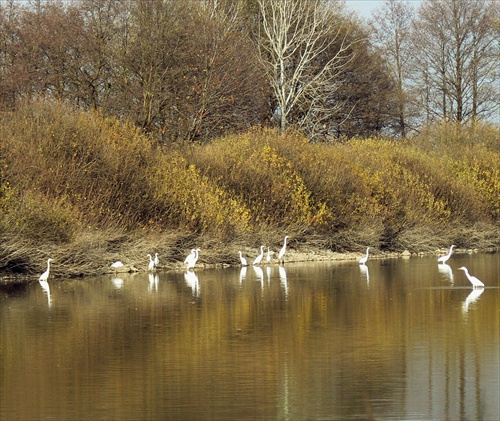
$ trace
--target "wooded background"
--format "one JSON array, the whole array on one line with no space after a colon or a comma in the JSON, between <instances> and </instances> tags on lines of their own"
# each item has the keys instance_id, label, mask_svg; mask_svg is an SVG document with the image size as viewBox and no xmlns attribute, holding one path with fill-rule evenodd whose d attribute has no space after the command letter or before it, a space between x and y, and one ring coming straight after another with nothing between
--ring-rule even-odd
<instances>
[{"instance_id":1,"label":"wooded background","mask_svg":"<svg viewBox=\"0 0 500 421\"><path fill-rule=\"evenodd\" d=\"M484 0L424 0L416 11L410 2L388 0L375 14L372 22L363 22L339 1L313 0L120 0L27 1L4 0L0 4L0 105L3 110L13 110L21 99L39 97L63 100L80 109L90 109L133 122L161 144L182 141L208 141L229 132L243 132L253 126L274 126L283 131L291 127L299 129L312 141L329 141L357 136L362 137L377 135L405 138L438 121L454 121L465 124L481 120L498 121L499 99L500 2Z\"/></svg>"}]
</instances>

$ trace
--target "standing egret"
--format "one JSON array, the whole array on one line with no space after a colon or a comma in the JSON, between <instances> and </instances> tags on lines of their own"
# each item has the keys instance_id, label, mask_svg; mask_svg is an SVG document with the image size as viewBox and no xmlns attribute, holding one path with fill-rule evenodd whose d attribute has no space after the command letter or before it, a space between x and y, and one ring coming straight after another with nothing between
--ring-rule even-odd
<instances>
[{"instance_id":1,"label":"standing egret","mask_svg":"<svg viewBox=\"0 0 500 421\"><path fill-rule=\"evenodd\" d=\"M451 245L449 252L447 255L439 257L438 259L438 263L442 263L443 264L447 262L451 256L453 251L453 248L457 246L455 245Z\"/></svg>"},{"instance_id":2,"label":"standing egret","mask_svg":"<svg viewBox=\"0 0 500 421\"><path fill-rule=\"evenodd\" d=\"M241 251L239 251L239 255L240 261L242 266L248 266L248 264L246 258L243 256Z\"/></svg>"},{"instance_id":3,"label":"standing egret","mask_svg":"<svg viewBox=\"0 0 500 421\"><path fill-rule=\"evenodd\" d=\"M364 264L362 265L366 264L367 260L368 260L369 252L370 247L368 247L366 251L366 255L362 258L359 260L359 264Z\"/></svg>"},{"instance_id":4,"label":"standing egret","mask_svg":"<svg viewBox=\"0 0 500 421\"><path fill-rule=\"evenodd\" d=\"M159 265L159 260L158 253L155 253L154 264L155 267L158 267Z\"/></svg>"},{"instance_id":5,"label":"standing egret","mask_svg":"<svg viewBox=\"0 0 500 421\"><path fill-rule=\"evenodd\" d=\"M191 249L191 251L189 255L185 258L184 263L184 264L188 265L190 261L192 261L196 256L196 251L195 249Z\"/></svg>"},{"instance_id":6,"label":"standing egret","mask_svg":"<svg viewBox=\"0 0 500 421\"><path fill-rule=\"evenodd\" d=\"M200 249L198 248L194 249L193 249L190 255L186 258L185 262L187 270L194 268L199 257L199 253Z\"/></svg>"},{"instance_id":7,"label":"standing egret","mask_svg":"<svg viewBox=\"0 0 500 421\"><path fill-rule=\"evenodd\" d=\"M199 254L200 248L196 248L195 250L196 254L194 259L193 266L194 268L194 266L197 262L199 258Z\"/></svg>"},{"instance_id":8,"label":"standing egret","mask_svg":"<svg viewBox=\"0 0 500 421\"><path fill-rule=\"evenodd\" d=\"M47 267L46 271L42 274L40 275L39 280L41 282L46 282L48 279L50 271L50 262L53 260L50 258L48 258L47 263Z\"/></svg>"},{"instance_id":9,"label":"standing egret","mask_svg":"<svg viewBox=\"0 0 500 421\"><path fill-rule=\"evenodd\" d=\"M286 248L288 236L289 235L285 236L284 241L283 247L281 249L278 255L278 260L281 264L282 259L284 264L284 259L283 259L286 252Z\"/></svg>"},{"instance_id":10,"label":"standing egret","mask_svg":"<svg viewBox=\"0 0 500 421\"><path fill-rule=\"evenodd\" d=\"M467 277L473 286L474 290L476 288L484 288L484 283L482 282L477 278L469 274L469 273L466 267L461 267L457 270L463 270L465 273Z\"/></svg>"},{"instance_id":11,"label":"standing egret","mask_svg":"<svg viewBox=\"0 0 500 421\"><path fill-rule=\"evenodd\" d=\"M111 263L111 268L114 269L115 272L120 268L124 266L124 265L121 261L117 261L112 264Z\"/></svg>"},{"instance_id":12,"label":"standing egret","mask_svg":"<svg viewBox=\"0 0 500 421\"><path fill-rule=\"evenodd\" d=\"M269 246L267 247L267 251L266 262L269 264L271 261L271 254Z\"/></svg>"},{"instance_id":13,"label":"standing egret","mask_svg":"<svg viewBox=\"0 0 500 421\"><path fill-rule=\"evenodd\" d=\"M254 259L253 264L254 265L259 265L261 262L263 258L264 254L264 245L261 245L260 248L260 254Z\"/></svg>"},{"instance_id":14,"label":"standing egret","mask_svg":"<svg viewBox=\"0 0 500 421\"><path fill-rule=\"evenodd\" d=\"M149 271L153 271L154 267L155 267L154 260L153 260L151 255L149 254L146 255L149 257L148 270Z\"/></svg>"}]
</instances>

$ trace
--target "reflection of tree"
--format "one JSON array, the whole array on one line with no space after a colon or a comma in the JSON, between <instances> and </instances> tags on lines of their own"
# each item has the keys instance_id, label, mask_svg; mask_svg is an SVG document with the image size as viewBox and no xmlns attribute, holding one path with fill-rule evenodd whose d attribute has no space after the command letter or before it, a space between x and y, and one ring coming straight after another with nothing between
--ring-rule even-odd
<instances>
[{"instance_id":1,"label":"reflection of tree","mask_svg":"<svg viewBox=\"0 0 500 421\"><path fill-rule=\"evenodd\" d=\"M491 317L491 308L499 308L499 294L490 297L490 306L476 305L465 323L461 324L459 297L449 290L406 289L414 282L404 265L371 266L372 276L377 280L368 291L357 269L316 264L302 269L289 265L286 279L291 286L286 296L279 273L273 270L264 292L257 282L238 283L239 268L216 271L203 270L198 273L204 287L202 299L194 300L186 288L183 273L160 274L162 282L157 294L147 294L149 281L146 275L138 275L118 292L107 277L104 282L83 280L68 281L58 290L56 311L46 312L46 302L37 285L36 292L10 302L10 306L0 306L2 366L10 369L2 371L1 403L29 393L31 404L21 409L24 420L54 415L46 406L48 395L73 405L59 410L92 416L96 408L110 408L115 419L129 417L131 407L147 407L152 419L164 411L178 411L176 418L197 418L208 410L216 418L222 409L228 417L241 418L241 407L252 408L252 419L270 419L280 407L291 419L324 418L343 419L366 413L365 402L376 401L375 414L403 414L411 408L428 418L445 419L447 414L426 412L437 399L446 398L451 411L468 397L450 400L455 379L475 391L485 387L488 375L478 376L495 355L491 339L499 330L499 319ZM416 279L426 279L427 272L410 268ZM426 402L419 401L431 383L435 397L425 395ZM79 393L83 391L91 392L92 406ZM443 378L445 368L450 390L446 391Z\"/></svg>"}]
</instances>

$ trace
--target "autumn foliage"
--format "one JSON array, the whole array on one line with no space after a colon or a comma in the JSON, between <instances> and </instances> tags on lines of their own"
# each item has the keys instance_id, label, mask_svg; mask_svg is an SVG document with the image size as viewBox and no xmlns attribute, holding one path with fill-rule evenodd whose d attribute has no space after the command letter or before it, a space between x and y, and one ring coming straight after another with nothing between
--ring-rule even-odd
<instances>
[{"instance_id":1,"label":"autumn foliage","mask_svg":"<svg viewBox=\"0 0 500 421\"><path fill-rule=\"evenodd\" d=\"M414 249L437 242L461 241L463 246L475 246L474 237L463 234L480 223L497 228L500 220L500 153L497 142L499 130L489 126L461 128L451 125L437 126L413 141L401 142L378 139L358 139L336 144L312 144L298 134L290 133L282 136L269 129L252 129L240 135L228 135L208 144L162 148L132 125L92 112L75 111L62 103L46 101L27 102L15 112L1 114L0 177L0 233L3 238L14 238L35 249L43 245L70 247L93 233L113 232L115 236L169 238L172 246L183 238L209 238L221 246L246 241L257 244L272 237L279 240L284 232L294 233L297 242L316 239L319 245L335 250L350 250L368 243L383 250ZM5 267L13 251L0 250Z\"/></svg>"}]
</instances>

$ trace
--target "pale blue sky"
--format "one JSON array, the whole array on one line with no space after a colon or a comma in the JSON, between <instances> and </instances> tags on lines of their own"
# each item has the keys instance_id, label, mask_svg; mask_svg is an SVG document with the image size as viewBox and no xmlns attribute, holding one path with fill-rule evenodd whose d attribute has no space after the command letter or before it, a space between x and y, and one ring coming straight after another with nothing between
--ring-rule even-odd
<instances>
[{"instance_id":1,"label":"pale blue sky","mask_svg":"<svg viewBox=\"0 0 500 421\"><path fill-rule=\"evenodd\" d=\"M360 14L361 17L366 18L371 18L372 13L375 9L380 7L386 0L346 0L345 2L348 8L348 9L356 11ZM421 0L411 0L415 7L417 7Z\"/></svg>"}]
</instances>

